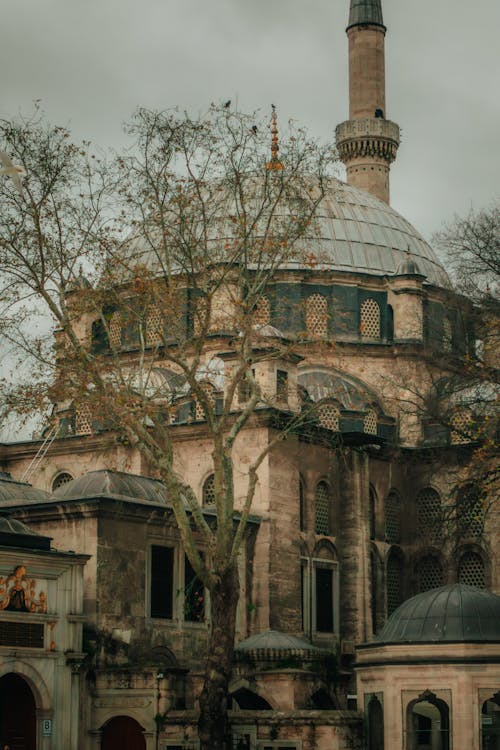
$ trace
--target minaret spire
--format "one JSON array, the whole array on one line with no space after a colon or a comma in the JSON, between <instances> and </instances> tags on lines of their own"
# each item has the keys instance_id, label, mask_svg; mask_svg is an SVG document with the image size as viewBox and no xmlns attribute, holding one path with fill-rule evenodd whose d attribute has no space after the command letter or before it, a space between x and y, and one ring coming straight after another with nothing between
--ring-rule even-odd
<instances>
[{"instance_id":1,"label":"minaret spire","mask_svg":"<svg viewBox=\"0 0 500 750\"><path fill-rule=\"evenodd\" d=\"M349 42L349 120L336 127L336 139L340 157L346 166L348 184L364 189L389 203L389 166L395 158L400 138L399 126L386 118L385 83L385 38L386 28L383 22L381 0L350 0L349 24L346 30Z\"/></svg>"},{"instance_id":2,"label":"minaret spire","mask_svg":"<svg viewBox=\"0 0 500 750\"><path fill-rule=\"evenodd\" d=\"M279 148L278 133L277 114L275 105L273 103L272 108L271 131L272 140L271 141L271 160L266 165L266 170L282 170L283 166L279 159Z\"/></svg>"}]
</instances>

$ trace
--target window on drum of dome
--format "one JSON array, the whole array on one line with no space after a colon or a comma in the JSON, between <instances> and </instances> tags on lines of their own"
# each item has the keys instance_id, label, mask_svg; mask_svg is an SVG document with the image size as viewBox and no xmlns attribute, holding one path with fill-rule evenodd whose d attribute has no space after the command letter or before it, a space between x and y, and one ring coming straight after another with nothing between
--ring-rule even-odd
<instances>
[{"instance_id":1,"label":"window on drum of dome","mask_svg":"<svg viewBox=\"0 0 500 750\"><path fill-rule=\"evenodd\" d=\"M52 483L52 491L54 491L60 487L72 481L74 477L70 473L66 472L60 472L54 479Z\"/></svg>"},{"instance_id":2,"label":"window on drum of dome","mask_svg":"<svg viewBox=\"0 0 500 750\"><path fill-rule=\"evenodd\" d=\"M162 344L164 340L164 325L165 323L163 313L158 305L153 304L148 308L146 320L146 342L148 347L154 347Z\"/></svg>"},{"instance_id":3,"label":"window on drum of dome","mask_svg":"<svg viewBox=\"0 0 500 750\"><path fill-rule=\"evenodd\" d=\"M263 295L258 298L255 307L253 319L254 325L260 326L264 326L270 324L271 310L270 300L267 295Z\"/></svg>"},{"instance_id":4,"label":"window on drum of dome","mask_svg":"<svg viewBox=\"0 0 500 750\"><path fill-rule=\"evenodd\" d=\"M335 432L339 432L339 424L340 414L339 407L333 403L324 403L319 406L318 413L320 426L324 428Z\"/></svg>"},{"instance_id":5,"label":"window on drum of dome","mask_svg":"<svg viewBox=\"0 0 500 750\"><path fill-rule=\"evenodd\" d=\"M315 500L315 533L318 535L328 535L331 533L330 524L330 495L328 483L321 481L316 485Z\"/></svg>"},{"instance_id":6,"label":"window on drum of dome","mask_svg":"<svg viewBox=\"0 0 500 750\"><path fill-rule=\"evenodd\" d=\"M89 406L85 404L81 404L76 407L75 414L75 434L80 435L88 435L92 434L92 414Z\"/></svg>"},{"instance_id":7,"label":"window on drum of dome","mask_svg":"<svg viewBox=\"0 0 500 750\"><path fill-rule=\"evenodd\" d=\"M328 333L328 303L326 297L321 294L316 293L309 296L306 301L306 326L307 334L312 338L326 338Z\"/></svg>"},{"instance_id":8,"label":"window on drum of dome","mask_svg":"<svg viewBox=\"0 0 500 750\"><path fill-rule=\"evenodd\" d=\"M377 435L378 416L374 409L368 409L365 416L364 421L364 431L366 434Z\"/></svg>"},{"instance_id":9,"label":"window on drum of dome","mask_svg":"<svg viewBox=\"0 0 500 750\"><path fill-rule=\"evenodd\" d=\"M360 318L360 332L362 340L376 340L380 339L380 307L376 300L372 298L367 298L361 303Z\"/></svg>"}]
</instances>

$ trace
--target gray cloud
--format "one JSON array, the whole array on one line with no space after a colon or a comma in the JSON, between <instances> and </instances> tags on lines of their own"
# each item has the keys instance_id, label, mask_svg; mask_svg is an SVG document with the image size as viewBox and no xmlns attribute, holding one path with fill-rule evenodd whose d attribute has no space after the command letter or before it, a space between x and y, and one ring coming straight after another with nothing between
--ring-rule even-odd
<instances>
[{"instance_id":1,"label":"gray cloud","mask_svg":"<svg viewBox=\"0 0 500 750\"><path fill-rule=\"evenodd\" d=\"M347 118L347 41L344 33L349 0L141 0L19 0L2 4L2 26L0 32L0 68L3 73L0 114L4 118L31 109L32 100L41 98L50 120L70 124L77 138L88 138L103 146L124 144L122 124L137 105L164 108L178 105L195 113L205 110L210 102L232 98L243 111L277 103L281 119L295 118L319 138L332 138L335 124ZM403 127L403 142L392 172L392 204L428 236L455 212L465 213L471 205L482 206L498 194L497 130L499 120L497 30L500 24L500 6L496 0L418 0L383 0L387 37L388 115Z\"/></svg>"}]
</instances>

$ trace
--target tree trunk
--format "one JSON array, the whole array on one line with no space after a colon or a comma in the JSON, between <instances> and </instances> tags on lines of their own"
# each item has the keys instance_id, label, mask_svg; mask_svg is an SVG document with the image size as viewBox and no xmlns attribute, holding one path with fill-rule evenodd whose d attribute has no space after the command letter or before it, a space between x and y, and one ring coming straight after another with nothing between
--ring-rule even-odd
<instances>
[{"instance_id":1,"label":"tree trunk","mask_svg":"<svg viewBox=\"0 0 500 750\"><path fill-rule=\"evenodd\" d=\"M200 696L200 715L198 725L200 744L200 750L229 750L229 729L227 717L228 689L232 669L236 620L236 612L239 596L239 580L237 567L235 565L222 575L220 581L210 593L210 607L211 625L203 689Z\"/></svg>"}]
</instances>

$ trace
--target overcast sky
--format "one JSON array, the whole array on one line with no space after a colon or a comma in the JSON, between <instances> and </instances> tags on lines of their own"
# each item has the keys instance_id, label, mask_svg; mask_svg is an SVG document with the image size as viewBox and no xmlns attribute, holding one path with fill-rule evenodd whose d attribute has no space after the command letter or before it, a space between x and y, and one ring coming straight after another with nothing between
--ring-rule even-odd
<instances>
[{"instance_id":1,"label":"overcast sky","mask_svg":"<svg viewBox=\"0 0 500 750\"><path fill-rule=\"evenodd\" d=\"M31 111L33 100L39 99L52 122L70 125L77 139L87 138L102 146L119 146L125 142L121 125L138 105L165 109L177 105L194 113L203 112L211 101L233 100L245 112L261 107L266 112L274 102L282 119L294 118L318 138L332 138L336 124L347 118L347 39L344 33L350 0L1 0L0 67L2 77L0 117ZM494 0L382 0L386 26L387 115L401 126L404 138L392 174L392 204L428 237L456 212L465 214L470 206L483 207L498 195L498 132L500 120L498 32L500 25L500 1Z\"/></svg>"}]
</instances>

